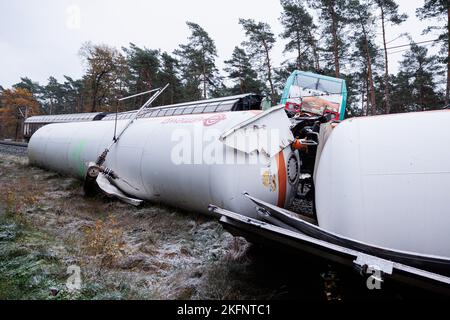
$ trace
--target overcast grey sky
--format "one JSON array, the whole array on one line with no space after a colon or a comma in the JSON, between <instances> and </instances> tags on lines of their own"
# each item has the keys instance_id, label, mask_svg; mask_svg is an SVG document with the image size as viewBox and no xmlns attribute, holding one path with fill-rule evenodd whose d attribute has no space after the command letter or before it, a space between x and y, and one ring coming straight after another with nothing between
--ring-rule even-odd
<instances>
[{"instance_id":1,"label":"overcast grey sky","mask_svg":"<svg viewBox=\"0 0 450 320\"><path fill-rule=\"evenodd\" d=\"M278 35L282 29L278 19L281 11L279 0L149 0L145 1L133 0L18 0L12 1L0 0L0 84L6 88L20 81L20 77L26 76L43 84L52 75L61 81L64 74L78 79L84 70L77 52L84 41L112 45L118 47L127 46L130 41L137 45L172 52L180 43L184 43L189 33L185 21L192 21L201 25L215 41L219 53L218 66L223 67L223 61L229 58L234 47L244 41L244 34L238 22L238 18L251 18L267 22L272 26L274 32ZM388 40L395 39L401 32L409 32L416 42L436 38L432 35L421 36L421 32L430 23L419 21L415 16L415 9L423 4L423 0L397 0L401 10L409 15L408 21L400 26L389 29ZM284 42L279 39L273 53L273 57L276 65L295 55L291 54L283 55ZM398 61L402 57L402 52L390 55L391 72L396 72ZM391 46L407 43L409 41L405 38L392 41Z\"/></svg>"}]
</instances>

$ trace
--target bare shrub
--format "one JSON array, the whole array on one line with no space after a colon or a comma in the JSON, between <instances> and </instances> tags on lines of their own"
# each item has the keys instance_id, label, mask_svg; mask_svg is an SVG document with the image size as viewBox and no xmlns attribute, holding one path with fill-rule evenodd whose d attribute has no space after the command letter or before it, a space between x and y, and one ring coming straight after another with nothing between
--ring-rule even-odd
<instances>
[{"instance_id":1,"label":"bare shrub","mask_svg":"<svg viewBox=\"0 0 450 320\"><path fill-rule=\"evenodd\" d=\"M96 220L94 227L89 227L85 229L85 245L87 253L93 255L101 255L102 265L110 265L122 256L124 251L125 243L123 239L123 230L118 225L117 221L111 216L106 222L101 220Z\"/></svg>"}]
</instances>

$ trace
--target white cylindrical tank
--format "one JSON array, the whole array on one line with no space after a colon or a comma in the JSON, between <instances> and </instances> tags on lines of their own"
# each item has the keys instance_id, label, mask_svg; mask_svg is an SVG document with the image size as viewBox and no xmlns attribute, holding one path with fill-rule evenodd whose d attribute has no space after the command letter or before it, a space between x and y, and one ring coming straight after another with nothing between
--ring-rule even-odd
<instances>
[{"instance_id":1,"label":"white cylindrical tank","mask_svg":"<svg viewBox=\"0 0 450 320\"><path fill-rule=\"evenodd\" d=\"M285 207L292 200L298 179L298 155L290 149L289 144L285 144L276 155L269 156L263 152L245 152L229 146L219 139L223 133L245 121L251 120L256 116L261 115L260 111L244 111L209 114L199 114L137 119L125 132L118 142L111 149L106 159L105 166L115 171L121 177L119 184L120 189L131 196L141 199L160 202L190 210L207 212L209 203L250 216L256 216L255 206L242 193L246 192L270 203ZM95 162L97 158L112 141L114 129L114 121L95 121L91 122L55 124L48 125L38 130L32 137L28 146L29 163L84 179L88 162ZM284 121L289 121L282 109L280 113L271 113ZM125 126L128 120L118 120L117 133Z\"/></svg>"},{"instance_id":2,"label":"white cylindrical tank","mask_svg":"<svg viewBox=\"0 0 450 320\"><path fill-rule=\"evenodd\" d=\"M450 257L450 111L436 111L357 118L345 120L335 128L326 142L319 161L315 180L316 192L316 207L319 226L329 231L374 245L399 250Z\"/></svg>"}]
</instances>

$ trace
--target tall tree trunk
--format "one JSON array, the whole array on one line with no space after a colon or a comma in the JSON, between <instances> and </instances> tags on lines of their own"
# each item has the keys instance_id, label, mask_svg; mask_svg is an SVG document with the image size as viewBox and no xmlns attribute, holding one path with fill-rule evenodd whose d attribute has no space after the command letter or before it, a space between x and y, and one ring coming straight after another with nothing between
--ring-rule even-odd
<instances>
[{"instance_id":1,"label":"tall tree trunk","mask_svg":"<svg viewBox=\"0 0 450 320\"><path fill-rule=\"evenodd\" d=\"M202 61L203 79L203 98L205 99L207 98L206 94L207 88L206 80L207 82L206 71L206 59L205 55L204 44L202 43Z\"/></svg>"},{"instance_id":2,"label":"tall tree trunk","mask_svg":"<svg viewBox=\"0 0 450 320\"><path fill-rule=\"evenodd\" d=\"M365 114L363 115L368 116L370 113L370 93L369 86L370 88L368 77L367 78L365 82L366 82L365 88L366 90L366 105Z\"/></svg>"},{"instance_id":3,"label":"tall tree trunk","mask_svg":"<svg viewBox=\"0 0 450 320\"><path fill-rule=\"evenodd\" d=\"M372 66L371 58L369 50L368 41L366 36L365 38L365 42L366 54L368 66L368 76L370 95L370 115L374 115L376 110L376 101L374 83L373 79Z\"/></svg>"},{"instance_id":4,"label":"tall tree trunk","mask_svg":"<svg viewBox=\"0 0 450 320\"><path fill-rule=\"evenodd\" d=\"M301 55L301 48L300 35L297 29L296 33L297 51L298 51L297 62L297 68L298 70L302 70Z\"/></svg>"},{"instance_id":5,"label":"tall tree trunk","mask_svg":"<svg viewBox=\"0 0 450 320\"><path fill-rule=\"evenodd\" d=\"M361 105L362 115L365 116L367 112L364 101L367 93L367 81L363 81L362 83L361 94Z\"/></svg>"},{"instance_id":6,"label":"tall tree trunk","mask_svg":"<svg viewBox=\"0 0 450 320\"><path fill-rule=\"evenodd\" d=\"M206 80L207 82L206 77L206 67L204 62L203 67L203 98L206 99L207 97L206 93L207 89Z\"/></svg>"},{"instance_id":7,"label":"tall tree trunk","mask_svg":"<svg viewBox=\"0 0 450 320\"><path fill-rule=\"evenodd\" d=\"M364 38L364 47L366 52L367 66L367 73L369 83L370 101L370 111L369 109L370 115L374 115L376 110L376 101L374 84L373 77L372 67L371 54L370 56L368 37L365 26L363 23L363 19L360 15L360 19L362 31Z\"/></svg>"},{"instance_id":8,"label":"tall tree trunk","mask_svg":"<svg viewBox=\"0 0 450 320\"><path fill-rule=\"evenodd\" d=\"M91 112L96 112L97 106L97 86L94 86L94 90L92 100L92 105Z\"/></svg>"},{"instance_id":9,"label":"tall tree trunk","mask_svg":"<svg viewBox=\"0 0 450 320\"><path fill-rule=\"evenodd\" d=\"M309 37L311 42L310 46L311 45L313 52L314 59L315 65L315 70L317 71L320 69L319 56L316 43L314 38L311 32L309 30Z\"/></svg>"},{"instance_id":10,"label":"tall tree trunk","mask_svg":"<svg viewBox=\"0 0 450 320\"><path fill-rule=\"evenodd\" d=\"M19 139L19 121L20 121L18 117L16 117L16 121L15 136L15 141L18 141Z\"/></svg>"},{"instance_id":11,"label":"tall tree trunk","mask_svg":"<svg viewBox=\"0 0 450 320\"><path fill-rule=\"evenodd\" d=\"M329 9L332 21L332 26L333 46L334 55L335 67L335 71L336 77L340 77L340 72L339 51L339 46L337 32L337 18L336 13L334 7L334 0L330 5Z\"/></svg>"},{"instance_id":12,"label":"tall tree trunk","mask_svg":"<svg viewBox=\"0 0 450 320\"><path fill-rule=\"evenodd\" d=\"M390 113L390 102L389 81L388 60L388 58L386 41L385 28L385 21L384 10L383 6L380 7L381 11L381 16L382 28L383 40L385 60L385 73L384 77L385 87L385 113L388 114Z\"/></svg>"},{"instance_id":13,"label":"tall tree trunk","mask_svg":"<svg viewBox=\"0 0 450 320\"><path fill-rule=\"evenodd\" d=\"M244 74L243 68L240 68L239 71L240 75L239 79L240 93L243 94L245 90L244 87L244 79L242 75Z\"/></svg>"},{"instance_id":14,"label":"tall tree trunk","mask_svg":"<svg viewBox=\"0 0 450 320\"><path fill-rule=\"evenodd\" d=\"M274 105L275 103L275 92L272 79L272 70L270 57L269 52L269 50L264 40L263 42L264 49L265 51L267 64L268 72L268 79L270 87L271 93L271 100Z\"/></svg>"},{"instance_id":15,"label":"tall tree trunk","mask_svg":"<svg viewBox=\"0 0 450 320\"><path fill-rule=\"evenodd\" d=\"M81 113L85 111L84 103L85 99L84 101L84 91L81 91L80 96L80 101L78 110L80 111L77 111Z\"/></svg>"},{"instance_id":16,"label":"tall tree trunk","mask_svg":"<svg viewBox=\"0 0 450 320\"><path fill-rule=\"evenodd\" d=\"M425 105L423 97L424 97L423 91L424 91L423 85L421 84L419 88L419 103L421 107L421 111L425 111Z\"/></svg>"},{"instance_id":17,"label":"tall tree trunk","mask_svg":"<svg viewBox=\"0 0 450 320\"><path fill-rule=\"evenodd\" d=\"M447 20L447 29L448 35L447 33L448 39L447 38L448 43L448 47L447 66L447 85L446 90L445 103L447 107L449 105L450 95L450 2L448 5L447 15L448 13Z\"/></svg>"}]
</instances>

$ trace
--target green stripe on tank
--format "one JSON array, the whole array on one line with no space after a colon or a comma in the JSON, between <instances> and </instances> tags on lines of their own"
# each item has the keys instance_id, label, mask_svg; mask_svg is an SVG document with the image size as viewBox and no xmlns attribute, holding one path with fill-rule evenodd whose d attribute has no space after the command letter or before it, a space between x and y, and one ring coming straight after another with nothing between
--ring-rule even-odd
<instances>
[{"instance_id":1,"label":"green stripe on tank","mask_svg":"<svg viewBox=\"0 0 450 320\"><path fill-rule=\"evenodd\" d=\"M80 139L70 151L69 154L69 159L76 167L79 175L82 177L84 176L86 168L86 166L84 162L81 157L82 154L85 148L87 143L87 139Z\"/></svg>"}]
</instances>

